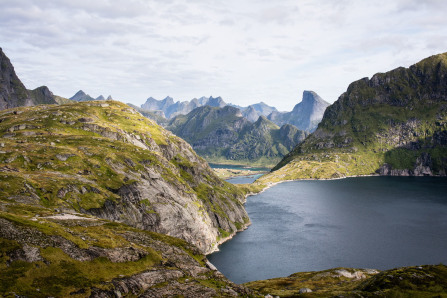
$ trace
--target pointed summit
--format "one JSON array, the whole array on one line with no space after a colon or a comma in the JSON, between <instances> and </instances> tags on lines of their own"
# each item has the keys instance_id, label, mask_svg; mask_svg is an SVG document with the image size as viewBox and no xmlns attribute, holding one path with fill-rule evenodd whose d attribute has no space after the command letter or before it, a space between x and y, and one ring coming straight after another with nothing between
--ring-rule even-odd
<instances>
[{"instance_id":1,"label":"pointed summit","mask_svg":"<svg viewBox=\"0 0 447 298\"><path fill-rule=\"evenodd\" d=\"M103 95L101 95L99 96L94 100L105 100L105 97Z\"/></svg>"},{"instance_id":2,"label":"pointed summit","mask_svg":"<svg viewBox=\"0 0 447 298\"><path fill-rule=\"evenodd\" d=\"M304 90L303 93L302 103L313 103L311 104L318 103L324 105L329 105L329 103L328 103L321 98L318 94L313 91L308 91Z\"/></svg>"},{"instance_id":3,"label":"pointed summit","mask_svg":"<svg viewBox=\"0 0 447 298\"><path fill-rule=\"evenodd\" d=\"M69 99L80 102L81 101L89 101L96 100L89 95L87 94L82 90L79 90L75 95L70 98Z\"/></svg>"},{"instance_id":4,"label":"pointed summit","mask_svg":"<svg viewBox=\"0 0 447 298\"><path fill-rule=\"evenodd\" d=\"M287 123L295 126L299 129L311 132L316 129L323 116L325 110L330 104L322 99L316 92L312 91L304 91L302 101L296 105L291 112L286 113L272 112L268 118L273 121L278 125L282 125Z\"/></svg>"},{"instance_id":5,"label":"pointed summit","mask_svg":"<svg viewBox=\"0 0 447 298\"><path fill-rule=\"evenodd\" d=\"M109 95L106 100L113 100L112 96L110 95Z\"/></svg>"},{"instance_id":6,"label":"pointed summit","mask_svg":"<svg viewBox=\"0 0 447 298\"><path fill-rule=\"evenodd\" d=\"M243 112L243 116L248 120L251 122L254 122L258 120L259 116L258 112L256 110L253 105L249 105Z\"/></svg>"},{"instance_id":7,"label":"pointed summit","mask_svg":"<svg viewBox=\"0 0 447 298\"><path fill-rule=\"evenodd\" d=\"M83 97L87 95L83 90L79 90L76 94L69 98L69 99L78 101L77 98L79 98Z\"/></svg>"}]
</instances>

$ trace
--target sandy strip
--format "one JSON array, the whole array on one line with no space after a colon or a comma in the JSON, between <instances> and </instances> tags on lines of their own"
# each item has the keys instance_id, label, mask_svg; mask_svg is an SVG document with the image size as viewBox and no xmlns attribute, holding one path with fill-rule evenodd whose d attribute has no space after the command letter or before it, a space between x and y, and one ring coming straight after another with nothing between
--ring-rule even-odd
<instances>
[{"instance_id":1,"label":"sandy strip","mask_svg":"<svg viewBox=\"0 0 447 298\"><path fill-rule=\"evenodd\" d=\"M59 214L61 215L57 215L45 217L44 218L54 219L63 220L91 220L95 221L99 219L87 217L83 217L73 214Z\"/></svg>"}]
</instances>

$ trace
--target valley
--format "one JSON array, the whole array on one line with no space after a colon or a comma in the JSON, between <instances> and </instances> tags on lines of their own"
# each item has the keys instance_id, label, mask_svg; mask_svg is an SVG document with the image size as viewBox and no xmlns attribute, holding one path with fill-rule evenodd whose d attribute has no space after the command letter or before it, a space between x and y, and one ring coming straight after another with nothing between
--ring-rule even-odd
<instances>
[{"instance_id":1,"label":"valley","mask_svg":"<svg viewBox=\"0 0 447 298\"><path fill-rule=\"evenodd\" d=\"M431 56L407 68L400 68L356 81L330 106L313 91L304 91L302 101L290 112L282 112L262 102L244 107L226 104L221 97L206 97L180 102L168 97L161 101L151 98L141 107L131 106L104 96L92 97L81 90L69 99L55 95L45 85L29 91L20 80L7 56L1 51L0 126L0 296L45 297L173 296L200 297L262 297L266 295L331 297L339 295L372 297L445 295L447 291L445 263L445 179L447 168L446 114L447 90L447 53ZM382 176L342 179L356 176ZM227 165L210 165L209 161Z\"/></svg>"}]
</instances>

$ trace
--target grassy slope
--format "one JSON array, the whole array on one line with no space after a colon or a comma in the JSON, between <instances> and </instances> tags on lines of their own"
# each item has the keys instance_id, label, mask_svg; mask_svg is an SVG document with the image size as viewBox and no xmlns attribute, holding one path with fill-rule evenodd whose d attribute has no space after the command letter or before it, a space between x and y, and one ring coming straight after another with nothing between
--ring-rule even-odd
<instances>
[{"instance_id":1,"label":"grassy slope","mask_svg":"<svg viewBox=\"0 0 447 298\"><path fill-rule=\"evenodd\" d=\"M447 71L447 54L441 54L426 59L407 69L401 68L385 73L375 75L371 80L363 79L351 84L346 92L331 106L326 111L324 117L317 130L291 152L274 168L274 172L261 179L257 184L265 184L292 179L313 178L335 178L349 176L374 174L385 162L395 169L412 169L423 152L431 155L433 174L444 174L447 166L447 149L444 142L447 119L446 97L447 85L445 78Z\"/></svg>"},{"instance_id":2,"label":"grassy slope","mask_svg":"<svg viewBox=\"0 0 447 298\"><path fill-rule=\"evenodd\" d=\"M56 220L47 216L61 215L60 210L71 213L102 206L106 200L120 200L116 190L123 185L134 183L122 173L138 173L138 169L149 166L166 180L190 193L196 193L199 200L219 214L223 212L215 201L210 202L210 192L215 200L234 200L243 193L232 185L218 179L209 168L202 173L204 181L198 184L188 172L197 171L198 165L179 155L169 160L160 151L143 149L130 143L127 139L113 140L113 133L136 137L149 146L160 149L167 145L182 146L184 142L119 102L85 102L59 106L51 105L11 109L0 112L0 220L4 220L0 229L0 297L11 297L16 294L31 297L65 296L82 297L89 296L94 287L104 290L115 288L113 281L151 270L176 270L182 272L182 276L174 281L181 284L192 283L191 287L208 288L218 291L232 286L225 278L210 271L194 276L182 265L183 260L190 259L205 270L204 257L196 248L182 240L104 220ZM68 246L60 241L81 250L95 249L127 249L140 251L138 260L117 262L102 256L87 260L76 260L63 251ZM32 247L42 258L29 262L22 259L23 251ZM222 230L216 242L235 231ZM234 223L238 229L242 229L249 219ZM144 201L148 213L152 213L151 203ZM153 289L167 287L167 283L154 285ZM133 297L139 293L129 293ZM129 235L137 235L131 239Z\"/></svg>"},{"instance_id":3,"label":"grassy slope","mask_svg":"<svg viewBox=\"0 0 447 298\"><path fill-rule=\"evenodd\" d=\"M271 167L278 163L284 155L288 153L292 146L284 144L302 140L305 136L304 132L297 130L291 130L290 135L284 136L280 136L280 128L275 124L264 117L253 123L243 120L241 116L237 116L235 112L230 112L222 113L223 109L206 106L195 110L187 115L179 115L173 119L168 127L173 133L183 138L192 145L198 154L202 156L209 162L213 163ZM213 145L204 146L202 141L210 138L215 138ZM224 141L222 138L222 132L228 136Z\"/></svg>"},{"instance_id":4,"label":"grassy slope","mask_svg":"<svg viewBox=\"0 0 447 298\"><path fill-rule=\"evenodd\" d=\"M54 214L54 209L16 203L1 198L0 203L0 220L5 220L16 229L15 235L10 228L0 227L0 297L13 297L17 295L31 297L89 297L94 288L113 292L116 287L115 283L140 273L154 271L180 272L179 276L169 282L190 283L195 287L204 290L211 288L217 291L233 286L227 279L206 269L204 256L194 247L182 240L164 235L132 228L123 224L90 218L71 220L58 220L47 217ZM77 250L92 250L118 251L122 256L124 250L128 253L139 252L132 260L117 261L105 256L94 257L88 260L78 260L63 251L70 242ZM25 261L20 253L24 248L36 250L40 258L33 261ZM202 267L201 273L192 276L185 266ZM149 289L163 288L167 282L156 282ZM140 294L131 291L122 295L134 297ZM218 295L227 296L224 292Z\"/></svg>"},{"instance_id":5,"label":"grassy slope","mask_svg":"<svg viewBox=\"0 0 447 298\"><path fill-rule=\"evenodd\" d=\"M118 141L98 134L99 129L108 134L118 133L136 137L149 146L160 147L171 145L180 147L183 141L137 113L133 113L127 105L116 102L87 102L58 106L41 106L6 110L0 113L0 135L2 144L0 158L0 197L7 198L15 195L34 198L40 204L46 207L67 209L79 211L102 207L106 200L120 200L115 191L124 185L136 182L126 177L123 173L131 177L149 165L167 182L176 185L186 193L195 193L203 205L222 216L227 217L216 200L210 200L210 195L224 203L242 196L242 192L232 185L222 181L208 168L201 165L200 182L188 173L195 173L199 164L187 161L183 156L175 156L170 161L159 151L144 150L123 139ZM148 212L153 212L149 204L145 207ZM224 234L236 232L228 230ZM239 221L238 225L245 224Z\"/></svg>"},{"instance_id":6,"label":"grassy slope","mask_svg":"<svg viewBox=\"0 0 447 298\"><path fill-rule=\"evenodd\" d=\"M251 282L245 284L246 286L265 294L282 297L447 297L447 267L444 265L428 265L430 266L412 267L406 267L388 270L382 272L378 274L370 274L366 271L361 269L339 268L315 272L302 272L293 274L287 277ZM351 273L360 272L361 278L349 278L338 274L337 270L343 270ZM300 289L307 288L312 289L312 293L299 294Z\"/></svg>"}]
</instances>

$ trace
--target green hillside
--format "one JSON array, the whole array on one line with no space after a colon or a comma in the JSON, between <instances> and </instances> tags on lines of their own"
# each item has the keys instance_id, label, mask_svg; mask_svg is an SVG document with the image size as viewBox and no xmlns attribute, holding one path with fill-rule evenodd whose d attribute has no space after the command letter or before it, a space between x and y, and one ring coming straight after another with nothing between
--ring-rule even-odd
<instances>
[{"instance_id":1,"label":"green hillside","mask_svg":"<svg viewBox=\"0 0 447 298\"><path fill-rule=\"evenodd\" d=\"M291 152L274 168L274 172L264 178L258 183L269 183L284 180L306 178L335 178L358 175L371 175L375 174L390 175L446 175L447 164L447 53L430 57L408 68L399 68L386 73L375 74L371 79L364 78L351 84L335 103L328 107L317 130Z\"/></svg>"},{"instance_id":2,"label":"green hillside","mask_svg":"<svg viewBox=\"0 0 447 298\"><path fill-rule=\"evenodd\" d=\"M108 102L97 102L75 103L61 106L51 105L11 109L0 112L0 198L6 202L16 199L65 212L79 212L125 223L138 228L164 233L184 239L198 246L203 253L214 250L218 244L243 228L250 221L241 203L245 200L242 193L232 185L217 178L204 160L197 156L189 145L124 104L108 100Z\"/></svg>"},{"instance_id":3,"label":"green hillside","mask_svg":"<svg viewBox=\"0 0 447 298\"><path fill-rule=\"evenodd\" d=\"M220 108L205 106L196 109L186 115L180 115L171 120L168 129L191 144L195 151L209 162L272 166L291 150L294 146L304 139L307 133L299 130L294 126L287 124L282 126L281 128L269 120L264 116L259 117L257 121L252 123L243 117L239 109L229 106Z\"/></svg>"}]
</instances>

